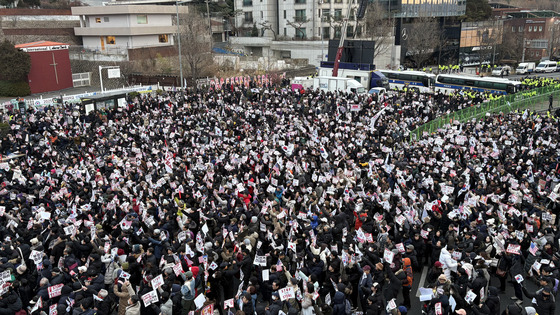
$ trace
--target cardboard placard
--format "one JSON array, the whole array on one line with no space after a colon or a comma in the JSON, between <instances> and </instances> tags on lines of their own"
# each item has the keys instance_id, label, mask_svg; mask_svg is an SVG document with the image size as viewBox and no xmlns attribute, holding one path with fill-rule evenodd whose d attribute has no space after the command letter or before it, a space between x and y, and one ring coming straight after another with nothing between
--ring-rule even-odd
<instances>
[{"instance_id":1,"label":"cardboard placard","mask_svg":"<svg viewBox=\"0 0 560 315\"><path fill-rule=\"evenodd\" d=\"M287 288L283 288L278 291L279 293L280 299L281 301L285 301L291 298L295 298L295 293L292 287L285 287Z\"/></svg>"}]
</instances>

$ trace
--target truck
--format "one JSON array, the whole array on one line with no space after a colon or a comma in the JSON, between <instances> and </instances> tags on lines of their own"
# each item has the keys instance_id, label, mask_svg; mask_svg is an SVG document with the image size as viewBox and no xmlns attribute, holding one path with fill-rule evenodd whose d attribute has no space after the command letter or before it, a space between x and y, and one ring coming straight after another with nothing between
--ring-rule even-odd
<instances>
[{"instance_id":1,"label":"truck","mask_svg":"<svg viewBox=\"0 0 560 315\"><path fill-rule=\"evenodd\" d=\"M386 76L380 71L375 69L375 65L358 63L348 63L340 62L338 70L338 77L350 78L360 82L365 89L368 90L372 88L379 87L389 89L389 82ZM319 76L330 76L333 70L334 62L326 61L322 61L319 68L318 73Z\"/></svg>"},{"instance_id":2,"label":"truck","mask_svg":"<svg viewBox=\"0 0 560 315\"><path fill-rule=\"evenodd\" d=\"M516 69L516 74L528 74L533 72L534 70L535 72L535 63L533 62L529 62L525 63L520 63Z\"/></svg>"},{"instance_id":3,"label":"truck","mask_svg":"<svg viewBox=\"0 0 560 315\"><path fill-rule=\"evenodd\" d=\"M313 85L313 89L319 89L325 92L330 92L341 91L349 93L363 94L367 92L360 82L353 79L340 77L324 76L319 76L314 78Z\"/></svg>"},{"instance_id":4,"label":"truck","mask_svg":"<svg viewBox=\"0 0 560 315\"><path fill-rule=\"evenodd\" d=\"M294 77L291 81L291 87L292 91L298 91L302 89L306 89L314 87L313 86L313 78L309 77Z\"/></svg>"}]
</instances>

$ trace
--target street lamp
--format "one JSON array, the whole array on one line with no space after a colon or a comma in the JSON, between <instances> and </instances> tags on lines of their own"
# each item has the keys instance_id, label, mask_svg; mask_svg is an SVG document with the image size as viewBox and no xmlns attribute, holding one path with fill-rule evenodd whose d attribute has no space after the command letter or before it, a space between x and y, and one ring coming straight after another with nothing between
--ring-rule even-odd
<instances>
[{"instance_id":1,"label":"street lamp","mask_svg":"<svg viewBox=\"0 0 560 315\"><path fill-rule=\"evenodd\" d=\"M182 53L181 45L180 28L180 24L178 7L180 3L184 3L185 2L180 2L177 0L176 3L176 10L177 26L177 30L178 50L179 60L180 70L181 100L182 102L183 100L183 96L184 82L183 74Z\"/></svg>"}]
</instances>

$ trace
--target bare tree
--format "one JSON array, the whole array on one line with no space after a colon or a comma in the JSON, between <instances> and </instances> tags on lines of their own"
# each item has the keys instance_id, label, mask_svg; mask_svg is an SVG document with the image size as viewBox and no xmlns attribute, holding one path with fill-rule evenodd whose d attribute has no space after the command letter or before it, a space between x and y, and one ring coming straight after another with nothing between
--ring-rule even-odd
<instances>
[{"instance_id":1,"label":"bare tree","mask_svg":"<svg viewBox=\"0 0 560 315\"><path fill-rule=\"evenodd\" d=\"M374 59L378 56L384 53L391 48L392 41L392 37L394 30L393 23L387 10L378 2L374 2L368 6L365 18L365 25L366 29L365 33L366 37L374 41L373 55Z\"/></svg>"},{"instance_id":2,"label":"bare tree","mask_svg":"<svg viewBox=\"0 0 560 315\"><path fill-rule=\"evenodd\" d=\"M273 34L273 39L276 40L277 40L277 33L274 29L271 23L267 20L267 21L262 22L259 24L262 28L263 32L264 35L264 31L268 30L272 32Z\"/></svg>"},{"instance_id":3,"label":"bare tree","mask_svg":"<svg viewBox=\"0 0 560 315\"><path fill-rule=\"evenodd\" d=\"M516 62L520 62L522 58L523 52L523 34L519 32L504 32L503 37L502 43L497 50L501 60L511 60Z\"/></svg>"},{"instance_id":4,"label":"bare tree","mask_svg":"<svg viewBox=\"0 0 560 315\"><path fill-rule=\"evenodd\" d=\"M306 35L302 30L303 25L304 25L311 20L311 19L303 17L298 18L297 16L296 19L293 21L291 21L287 20L287 24L291 26L295 29L296 34L296 38L299 31L300 34L301 32L301 39L303 39L307 36Z\"/></svg>"},{"instance_id":5,"label":"bare tree","mask_svg":"<svg viewBox=\"0 0 560 315\"><path fill-rule=\"evenodd\" d=\"M434 48L437 47L441 37L441 32L442 32L436 19L432 17L422 17L415 19L414 23L403 29L403 36L407 43L408 50L407 53L410 59L414 61L418 67L422 67L430 58L434 52Z\"/></svg>"},{"instance_id":6,"label":"bare tree","mask_svg":"<svg viewBox=\"0 0 560 315\"><path fill-rule=\"evenodd\" d=\"M203 70L207 70L211 68L212 62L211 50L212 48L212 40L209 33L208 25L199 14L195 13L183 16L185 17L181 19L180 31L181 29L181 52L183 59L188 66L192 80L204 75Z\"/></svg>"}]
</instances>

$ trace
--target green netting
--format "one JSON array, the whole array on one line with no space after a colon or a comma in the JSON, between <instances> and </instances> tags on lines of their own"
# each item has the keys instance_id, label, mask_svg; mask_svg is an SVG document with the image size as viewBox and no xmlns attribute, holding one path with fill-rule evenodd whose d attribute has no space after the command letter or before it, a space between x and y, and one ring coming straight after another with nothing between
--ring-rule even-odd
<instances>
[{"instance_id":1,"label":"green netting","mask_svg":"<svg viewBox=\"0 0 560 315\"><path fill-rule=\"evenodd\" d=\"M551 93L556 101L560 95L560 87L556 86L547 86L506 96L479 105L466 108L441 117L426 123L413 130L410 135L410 140L419 139L426 131L429 135L446 125L455 121L465 122L474 119L480 119L488 113L508 113L516 110L527 109L534 111L538 111L539 107L545 105L541 110L546 110L548 105L548 98Z\"/></svg>"}]
</instances>

